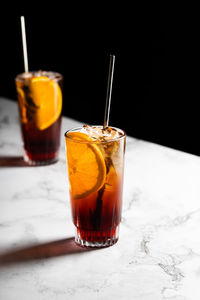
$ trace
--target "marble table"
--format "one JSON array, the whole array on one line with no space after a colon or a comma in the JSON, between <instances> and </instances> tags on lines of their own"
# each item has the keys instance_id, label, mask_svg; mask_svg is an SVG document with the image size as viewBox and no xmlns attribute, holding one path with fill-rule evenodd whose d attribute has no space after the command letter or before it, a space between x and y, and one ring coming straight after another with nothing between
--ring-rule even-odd
<instances>
[{"instance_id":1,"label":"marble table","mask_svg":"<svg viewBox=\"0 0 200 300\"><path fill-rule=\"evenodd\" d=\"M72 225L67 182L64 137L62 141L59 162L45 167L28 167L23 163L17 106L15 102L0 98L0 299L4 300L25 299L53 300L80 299L119 299L152 300L170 299L177 300L193 300L200 299L200 236L199 232L200 224L200 158L196 156L130 137L127 138L127 147L125 169L123 215L120 231L120 239L114 246L99 250L86 250L75 245L73 240L74 230ZM65 130L81 123L63 116L62 131L62 137Z\"/></svg>"}]
</instances>

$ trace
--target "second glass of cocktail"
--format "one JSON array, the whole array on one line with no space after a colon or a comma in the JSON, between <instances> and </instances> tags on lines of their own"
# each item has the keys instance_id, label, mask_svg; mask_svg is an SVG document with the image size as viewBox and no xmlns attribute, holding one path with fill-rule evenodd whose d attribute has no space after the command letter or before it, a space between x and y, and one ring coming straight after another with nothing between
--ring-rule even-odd
<instances>
[{"instance_id":1,"label":"second glass of cocktail","mask_svg":"<svg viewBox=\"0 0 200 300\"><path fill-rule=\"evenodd\" d=\"M124 159L126 136L123 130L114 127L92 126L85 125L85 126L67 131L65 134L69 184L73 223L76 229L75 234L75 240L78 245L89 247L104 247L113 245L117 242L119 235L119 225L121 220L123 181L124 163Z\"/></svg>"},{"instance_id":2,"label":"second glass of cocktail","mask_svg":"<svg viewBox=\"0 0 200 300\"><path fill-rule=\"evenodd\" d=\"M27 163L31 165L45 165L57 161L60 144L61 118L62 104L62 75L56 72L38 71L36 72L25 72L18 75L15 79L18 99L20 120L24 151L24 158Z\"/></svg>"},{"instance_id":3,"label":"second glass of cocktail","mask_svg":"<svg viewBox=\"0 0 200 300\"><path fill-rule=\"evenodd\" d=\"M25 21L24 16L21 16L21 25L25 72L16 76L15 80L19 109L20 121L23 144L24 152L24 160L30 165L44 165L58 161L58 155L60 144L61 117L62 107L62 80L63 78L61 74L55 72L45 71L29 71L28 64L28 60L26 38Z\"/></svg>"}]
</instances>

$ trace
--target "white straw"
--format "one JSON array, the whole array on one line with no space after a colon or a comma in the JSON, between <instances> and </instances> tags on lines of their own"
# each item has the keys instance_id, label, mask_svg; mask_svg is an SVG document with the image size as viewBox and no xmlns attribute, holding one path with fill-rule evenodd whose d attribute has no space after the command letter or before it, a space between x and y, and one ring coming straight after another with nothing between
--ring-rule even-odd
<instances>
[{"instance_id":1,"label":"white straw","mask_svg":"<svg viewBox=\"0 0 200 300\"><path fill-rule=\"evenodd\" d=\"M25 72L28 72L28 60L27 49L26 36L25 23L24 16L21 16L21 26L22 36L23 50L24 60L24 64Z\"/></svg>"},{"instance_id":2,"label":"white straw","mask_svg":"<svg viewBox=\"0 0 200 300\"><path fill-rule=\"evenodd\" d=\"M106 101L104 117L104 121L103 128L104 128L108 127L110 111L111 96L112 92L113 77L114 69L115 59L115 55L110 55L109 71L108 78L107 88Z\"/></svg>"}]
</instances>

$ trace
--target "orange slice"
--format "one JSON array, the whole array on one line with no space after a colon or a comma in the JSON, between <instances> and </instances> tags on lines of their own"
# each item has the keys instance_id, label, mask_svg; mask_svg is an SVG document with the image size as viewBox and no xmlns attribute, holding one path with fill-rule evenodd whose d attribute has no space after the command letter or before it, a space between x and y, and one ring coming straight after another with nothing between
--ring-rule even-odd
<instances>
[{"instance_id":1,"label":"orange slice","mask_svg":"<svg viewBox=\"0 0 200 300\"><path fill-rule=\"evenodd\" d=\"M114 190L114 186L116 186L117 182L117 177L118 179L116 171L113 166L110 166L109 171L106 178L106 190Z\"/></svg>"},{"instance_id":2,"label":"orange slice","mask_svg":"<svg viewBox=\"0 0 200 300\"><path fill-rule=\"evenodd\" d=\"M25 96L24 92L18 82L16 83L17 89L17 94L20 110L21 119L22 123L27 123L28 121L26 110L26 105Z\"/></svg>"},{"instance_id":3,"label":"orange slice","mask_svg":"<svg viewBox=\"0 0 200 300\"><path fill-rule=\"evenodd\" d=\"M98 191L102 187L105 182L106 176L106 167L104 159L100 149L96 144L90 143L88 142L94 139L83 133L77 132L71 132L67 134L66 140L66 144L68 165L68 170L70 186L71 192L74 199L78 199L83 198L94 192Z\"/></svg>"},{"instance_id":4,"label":"orange slice","mask_svg":"<svg viewBox=\"0 0 200 300\"><path fill-rule=\"evenodd\" d=\"M61 89L57 82L45 76L40 76L42 77L34 77L30 79L30 92L34 103L38 108L35 114L35 119L36 125L40 130L44 130L50 126L57 120L61 113L62 107L62 94Z\"/></svg>"}]
</instances>

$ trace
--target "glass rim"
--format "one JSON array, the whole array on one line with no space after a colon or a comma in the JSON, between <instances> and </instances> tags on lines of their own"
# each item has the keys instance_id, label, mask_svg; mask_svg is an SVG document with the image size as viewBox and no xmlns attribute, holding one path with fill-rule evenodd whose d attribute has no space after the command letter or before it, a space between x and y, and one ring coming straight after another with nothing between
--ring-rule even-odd
<instances>
[{"instance_id":1,"label":"glass rim","mask_svg":"<svg viewBox=\"0 0 200 300\"><path fill-rule=\"evenodd\" d=\"M20 73L15 76L15 80L21 81L24 82L22 81L27 80L33 77L23 77L23 75L27 74L36 75L35 77L39 77L38 78L46 75L47 76L51 74L52 74L56 77L52 78L50 78L48 79L59 81L59 80L63 80L63 75L61 73L53 71L47 70L49 71L45 70L36 70L38 71L33 70L32 71L24 72ZM39 72L41 72L41 76L37 76L38 73L39 75Z\"/></svg>"},{"instance_id":2,"label":"glass rim","mask_svg":"<svg viewBox=\"0 0 200 300\"><path fill-rule=\"evenodd\" d=\"M107 126L115 130L118 131L123 134L122 135L116 138L114 138L107 140L102 141L96 140L90 140L92 141L86 140L79 140L72 138L68 136L68 133L73 132L80 132L84 125L80 126L71 128L64 133L65 138L72 141L77 143L88 144L101 144L113 142L121 140L125 138L126 136L126 135L125 131L119 128L112 126ZM89 125L91 126L103 128L103 126L101 125Z\"/></svg>"}]
</instances>

